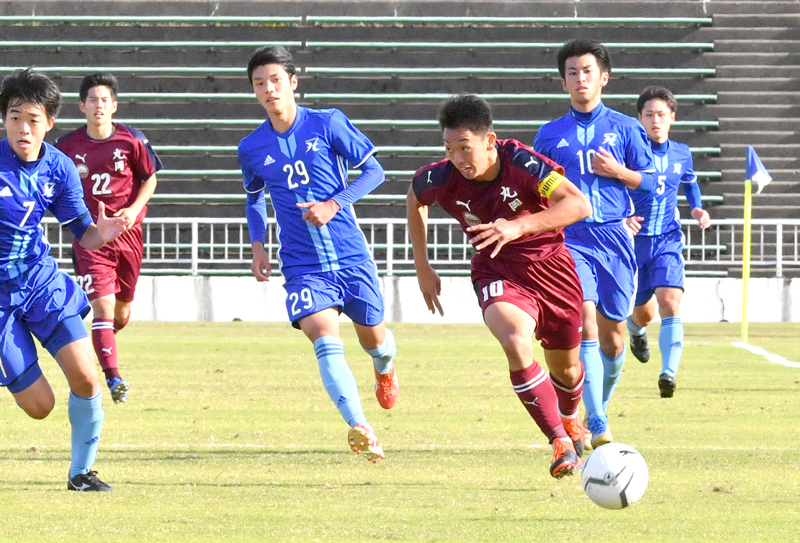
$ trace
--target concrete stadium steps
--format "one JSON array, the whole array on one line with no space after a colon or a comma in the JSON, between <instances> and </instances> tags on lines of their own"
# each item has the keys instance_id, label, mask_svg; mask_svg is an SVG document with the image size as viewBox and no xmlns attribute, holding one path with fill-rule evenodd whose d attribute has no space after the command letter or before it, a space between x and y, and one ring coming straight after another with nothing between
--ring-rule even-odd
<instances>
[{"instance_id":1,"label":"concrete stadium steps","mask_svg":"<svg viewBox=\"0 0 800 543\"><path fill-rule=\"evenodd\" d=\"M555 0L516 2L490 1L484 2L452 2L444 8L437 2L408 1L404 2L371 1L345 2L306 0L277 0L258 4L257 16L293 16L304 17L310 14L334 16L349 15L396 17L411 16L441 16L445 11L447 16L514 17L592 17L629 16L652 17L655 12L661 17L710 17L706 3L695 0L678 0L667 2L660 0L593 0L578 2ZM37 15L72 16L141 16L143 9L150 16L166 15L189 16L254 16L253 3L234 1L209 2L201 1L115 2L93 1L77 2L68 0L59 2L41 2L36 5ZM28 16L31 12L31 3L14 0L0 5L0 15Z\"/></svg>"},{"instance_id":2,"label":"concrete stadium steps","mask_svg":"<svg viewBox=\"0 0 800 543\"><path fill-rule=\"evenodd\" d=\"M560 81L548 76L486 77L450 77L446 78L420 77L415 78L399 77L320 77L306 78L302 77L298 88L301 98L306 94L329 93L353 93L375 95L389 93L432 94L455 93L456 89L481 94L520 93L523 87L525 94L545 94L556 95L554 100L568 107L568 98L562 98L563 92ZM128 78L120 79L120 103L126 103L126 93L245 93L238 102L255 102L246 75L238 77L193 77L181 75L171 76ZM706 83L702 80L674 76L658 78L660 84L680 88L677 94L692 95L708 95ZM614 80L607 87L607 94L638 95L645 86L653 83L653 77L627 77L623 79ZM55 80L67 92L77 93L81 78L56 76ZM352 102L366 102L363 98L353 98ZM381 99L378 95L371 99ZM332 102L327 97L324 102Z\"/></svg>"},{"instance_id":3,"label":"concrete stadium steps","mask_svg":"<svg viewBox=\"0 0 800 543\"><path fill-rule=\"evenodd\" d=\"M82 35L78 38L74 32L75 24L4 25L3 39L35 42L68 41L154 41L165 42L191 40L218 41L220 49L231 49L224 42L252 41L266 43L278 41L304 41L303 46L313 50L327 48L322 44L315 45L309 42L401 42L400 49L408 47L407 42L492 42L492 36L507 42L563 43L563 29L580 29L581 35L613 44L617 42L643 42L647 43L696 42L700 29L694 26L665 26L658 23L643 23L616 25L612 23L593 26L565 23L551 24L501 24L461 25L444 22L439 24L391 24L376 26L353 24L329 25L298 24L278 25L246 24L212 26L190 25L114 25L113 35L109 36L107 24L81 24ZM355 48L332 44L332 49ZM146 50L164 48L160 46L140 48ZM129 49L123 46L113 46L112 49ZM497 34L496 29L501 29L502 37ZM358 25L357 36L352 30ZM43 49L55 47L47 45Z\"/></svg>"},{"instance_id":4,"label":"concrete stadium steps","mask_svg":"<svg viewBox=\"0 0 800 543\"><path fill-rule=\"evenodd\" d=\"M714 51L702 56L716 68L716 77L707 79L707 88L717 94L717 102L707 107L719 120L719 130L709 133L710 140L720 145L721 155L707 159L714 169L722 172L722 179L712 182L717 193L724 195L724 203L714 208L714 216L737 218L742 216L746 145L753 145L775 181L753 199L753 218L800 217L800 110L800 100L796 96L800 86L800 3L783 1L767 2L730 1L708 3L714 24L699 31L700 40L714 40Z\"/></svg>"},{"instance_id":5,"label":"concrete stadium steps","mask_svg":"<svg viewBox=\"0 0 800 543\"><path fill-rule=\"evenodd\" d=\"M709 43L715 40L795 40L791 25L777 24L746 37L743 27L730 36L704 24L677 24L562 21L523 26L474 24L312 23L305 20L286 24L188 24L135 23L3 25L5 40L36 41L108 40L108 28L114 26L114 41L194 40L271 42L278 41L312 43L294 50L300 67L506 66L553 68L556 47L565 39L579 34L610 43ZM564 114L567 104L557 73L531 76L487 75L408 75L301 74L300 103L314 107L339 107L352 118L435 119L440 100L386 100L306 99L304 93L453 93L468 91L483 93L545 93L559 96L548 100L492 100L496 119L550 119ZM125 92L251 93L242 69L241 73L119 75L123 90L119 112L135 126L135 118L192 118L201 110L213 111L216 118L264 118L260 106L251 98L197 100L125 98ZM167 48L119 46L98 48L42 47L9 49L20 64L61 65L163 66L177 63L196 66L243 66L253 48L224 46ZM610 17L651 16L712 17L715 6L735 12L727 3L667 2L642 1L534 2L510 3L506 2L447 4L447 16ZM260 7L258 15L309 15L315 12L330 15L442 15L442 6L435 3L407 2L401 3L273 2ZM693 49L655 51L646 49L612 49L615 68L708 68L717 65L716 54ZM687 74L638 75L613 72L607 94L636 94L649 83L668 85L677 94L713 94L724 89L712 85L714 78ZM154 126L141 127L155 145L236 145L252 128L211 126L182 129ZM334 41L417 42L518 42L553 43L551 47L504 50L478 48L436 49L314 46L314 42ZM380 145L440 145L437 128L369 127L363 130ZM235 157L231 153L201 152L194 155L162 153L170 169L236 170ZM716 103L680 102L679 119L714 120L726 109L719 99ZM736 136L714 139L714 129L676 129L675 137L694 146L716 147L722 142L736 143ZM74 14L135 13L130 5L111 6L91 3L61 3L57 12ZM400 153L380 153L386 170L408 170L441 157L434 155L417 156ZM239 184L237 179L215 178L163 179L162 190L175 182L186 188L210 184L224 192ZM209 6L199 2L164 2L149 13L208 14ZM216 15L251 14L242 2L222 2L215 5ZM529 143L536 127L498 128L502 137L514 137ZM695 159L696 170L713 171L718 157L698 154ZM56 76L64 90L75 92L80 76L66 73ZM631 100L608 100L609 105L630 114L635 114ZM729 93L754 92L760 89L747 82L724 88ZM5 13L28 13L13 3L2 6ZM74 104L68 104L62 116L80 117ZM703 181L707 193L714 194L714 182ZM764 136L768 142L781 141L779 136ZM386 187L400 182L391 178ZM54 9L46 5L39 14ZM733 102L741 97L728 95Z\"/></svg>"}]
</instances>

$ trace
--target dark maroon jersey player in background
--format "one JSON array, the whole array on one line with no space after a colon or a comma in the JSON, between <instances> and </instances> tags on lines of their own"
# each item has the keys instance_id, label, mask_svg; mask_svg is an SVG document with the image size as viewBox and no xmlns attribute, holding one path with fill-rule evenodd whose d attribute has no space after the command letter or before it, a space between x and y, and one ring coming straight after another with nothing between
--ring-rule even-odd
<instances>
[{"instance_id":1,"label":"dark maroon jersey player in background","mask_svg":"<svg viewBox=\"0 0 800 543\"><path fill-rule=\"evenodd\" d=\"M126 231L119 238L96 251L88 251L73 242L73 258L76 279L86 292L93 310L92 341L114 402L126 402L129 383L119 375L117 356L116 333L128 323L143 256L142 221L146 214L146 205L154 192L157 182L155 174L163 165L142 132L111 120L117 109L118 82L112 74L100 73L83 77L80 88L80 109L86 115L87 125L59 138L55 145L75 162L81 178L86 205L96 221L99 201L104 203L107 214L127 219Z\"/></svg>"},{"instance_id":2,"label":"dark maroon jersey player in background","mask_svg":"<svg viewBox=\"0 0 800 543\"><path fill-rule=\"evenodd\" d=\"M564 244L563 227L591 215L590 201L564 177L562 168L516 140L498 140L493 128L489 103L474 95L459 95L444 102L439 113L447 159L417 170L407 200L407 214L419 284L429 310L443 312L439 299L442 282L429 263L427 247L428 206L437 203L461 224L475 250L471 264L471 278L487 326L501 344L507 356L513 389L553 447L550 475L560 479L582 465L583 430L577 416L585 376L579 358L582 293L574 262ZM543 348L550 378L533 358L532 337L535 333Z\"/></svg>"}]
</instances>

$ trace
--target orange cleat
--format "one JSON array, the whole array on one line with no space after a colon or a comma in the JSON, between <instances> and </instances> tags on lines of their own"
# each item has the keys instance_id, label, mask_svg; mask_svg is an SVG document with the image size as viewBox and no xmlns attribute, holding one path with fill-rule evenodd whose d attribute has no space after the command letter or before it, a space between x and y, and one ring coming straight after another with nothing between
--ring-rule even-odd
<instances>
[{"instance_id":1,"label":"orange cleat","mask_svg":"<svg viewBox=\"0 0 800 543\"><path fill-rule=\"evenodd\" d=\"M375 382L375 394L379 404L383 409L390 409L395 405L398 396L399 386L396 372L393 366L389 373L385 374L378 373L377 369L374 369L376 381Z\"/></svg>"},{"instance_id":2,"label":"orange cleat","mask_svg":"<svg viewBox=\"0 0 800 543\"><path fill-rule=\"evenodd\" d=\"M576 452L579 457L582 457L584 452L585 438L585 430L576 412L573 416L567 417L561 416L562 423L568 435L572 440Z\"/></svg>"},{"instance_id":3,"label":"orange cleat","mask_svg":"<svg viewBox=\"0 0 800 543\"><path fill-rule=\"evenodd\" d=\"M363 455L370 461L375 464L378 459L385 459L382 447L378 439L373 430L361 424L357 424L348 431L348 441L351 448L356 454Z\"/></svg>"},{"instance_id":4,"label":"orange cleat","mask_svg":"<svg viewBox=\"0 0 800 543\"><path fill-rule=\"evenodd\" d=\"M556 438L552 443L553 449L553 458L550 467L550 472L553 477L559 479L565 476L572 474L574 470L581 468L583 464L582 460L577 454L572 443L571 439Z\"/></svg>"}]
</instances>

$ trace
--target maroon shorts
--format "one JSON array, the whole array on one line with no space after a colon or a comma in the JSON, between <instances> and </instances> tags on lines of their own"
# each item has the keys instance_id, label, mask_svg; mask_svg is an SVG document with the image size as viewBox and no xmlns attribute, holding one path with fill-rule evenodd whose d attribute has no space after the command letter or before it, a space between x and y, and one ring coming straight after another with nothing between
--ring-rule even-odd
<instances>
[{"instance_id":1,"label":"maroon shorts","mask_svg":"<svg viewBox=\"0 0 800 543\"><path fill-rule=\"evenodd\" d=\"M132 302L141 268L143 251L142 225L137 224L118 238L97 250L87 250L80 246L77 240L73 240L73 261L75 272L75 278L90 300L116 293L116 299L125 302Z\"/></svg>"},{"instance_id":2,"label":"maroon shorts","mask_svg":"<svg viewBox=\"0 0 800 543\"><path fill-rule=\"evenodd\" d=\"M507 302L527 312L536 322L535 336L546 350L569 350L578 346L581 341L583 294L573 260L568 250L564 249L541 261L530 261L527 266L510 266L506 269L502 266L488 266L472 272L473 285L483 313L491 305L497 302Z\"/></svg>"}]
</instances>

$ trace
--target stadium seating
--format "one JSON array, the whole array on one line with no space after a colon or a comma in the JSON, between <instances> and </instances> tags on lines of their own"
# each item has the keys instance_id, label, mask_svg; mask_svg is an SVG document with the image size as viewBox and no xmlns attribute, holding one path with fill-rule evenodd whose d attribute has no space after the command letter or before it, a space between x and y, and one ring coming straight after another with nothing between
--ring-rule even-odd
<instances>
[{"instance_id":1,"label":"stadium seating","mask_svg":"<svg viewBox=\"0 0 800 543\"><path fill-rule=\"evenodd\" d=\"M569 37L584 36L604 41L612 50L614 69L605 97L611 106L633 115L633 99L647 84L664 84L678 95L680 107L673 137L692 146L705 197L717 219L741 217L741 182L744 172L743 145L754 144L776 180L772 186L779 197L762 196L754 202L754 217L800 217L797 122L799 102L783 93L798 75L796 2L773 2L774 12L767 17L746 2L574 2L535 1L515 3L496 2L448 4L446 17L436 3L269 3L254 16L239 2L222 2L212 17L205 2L151 3L150 16L137 15L135 5L99 2L90 10L78 2L59 2L42 8L42 15L24 15L9 7L0 18L5 65L0 73L29 64L55 77L68 99L52 138L82 123L75 101L78 82L84 74L103 69L117 74L121 84L119 119L144 130L160 153L166 167L149 216L241 217L241 191L234 148L263 118L263 111L253 98L243 69L253 48L281 42L293 49L300 69L299 103L313 107L339 107L378 144L389 180L359 207L359 216L402 217L409 172L438 157L441 139L434 118L441 98L464 90L486 96L493 104L499 135L530 142L539 125L564 113L567 104L554 63L555 50ZM767 68L781 66L779 75Z\"/></svg>"}]
</instances>

